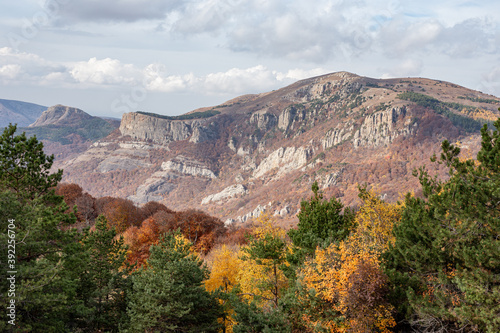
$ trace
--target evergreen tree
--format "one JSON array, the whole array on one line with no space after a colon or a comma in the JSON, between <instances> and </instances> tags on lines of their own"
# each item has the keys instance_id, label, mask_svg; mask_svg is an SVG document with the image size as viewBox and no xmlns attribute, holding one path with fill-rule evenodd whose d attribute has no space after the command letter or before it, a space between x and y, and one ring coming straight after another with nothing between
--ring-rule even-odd
<instances>
[{"instance_id":1,"label":"evergreen tree","mask_svg":"<svg viewBox=\"0 0 500 333\"><path fill-rule=\"evenodd\" d=\"M16 307L16 327L6 323L6 317L2 317L0 327L16 331L57 332L66 330L68 297L74 292L74 283L63 273L66 260L74 254L74 245L78 239L76 231L64 231L61 227L75 222L75 216L66 214L67 207L61 197L55 195L52 189L61 178L61 171L51 175L50 170L54 156L47 157L43 151L43 145L34 138L28 138L23 134L15 136L16 126L9 125L0 137L0 217L2 215L0 239L0 247L5 257L11 261L2 260L2 269L0 275L0 283L1 291L0 302L3 306L14 300ZM6 292L10 287L6 274L15 276L15 295ZM12 270L16 273L6 273Z\"/></svg>"},{"instance_id":2,"label":"evergreen tree","mask_svg":"<svg viewBox=\"0 0 500 333\"><path fill-rule=\"evenodd\" d=\"M141 268L137 273L132 276L133 284L133 289L128 302L128 313L130 317L130 325L127 332L218 332L220 325L217 320L222 314L221 308L215 297L204 289L202 283L208 276L208 272L198 257L190 251L192 245L177 232L174 234L170 233L163 236L158 245L151 246L149 259L145 268Z\"/></svg>"},{"instance_id":3,"label":"evergreen tree","mask_svg":"<svg viewBox=\"0 0 500 333\"><path fill-rule=\"evenodd\" d=\"M0 236L0 245L3 258L8 258L8 250L14 250L9 242L11 236L15 231L15 254L10 261L2 260L2 269L0 275L0 285L1 289L0 300L3 309L13 299L16 305L16 330L20 328L27 332L64 332L67 319L68 296L74 291L74 285L72 280L68 278L64 271L66 260L74 254L73 246L78 240L76 232L70 231L65 231L60 228L61 223L71 223L75 218L65 214L66 205L48 206L39 198L23 203L19 202L16 194L8 191L0 193L0 216L2 216ZM15 297L9 297L7 291L10 286L6 274L15 276ZM12 230L9 224L8 219L14 220ZM3 315L1 321L8 319ZM11 274L6 271L16 271ZM0 321L0 328L4 327Z\"/></svg>"},{"instance_id":4,"label":"evergreen tree","mask_svg":"<svg viewBox=\"0 0 500 333\"><path fill-rule=\"evenodd\" d=\"M313 196L308 200L301 201L301 208L298 215L299 221L296 229L291 229L288 233L295 247L294 252L294 256L289 258L292 263L297 264L301 263L306 256L313 256L317 246L321 246L325 247L333 242L342 240L348 235L353 225L354 214L350 208L346 208L342 214L344 206L340 201L333 197L329 200L323 199L323 195L319 190L318 182L314 182L312 185Z\"/></svg>"},{"instance_id":5,"label":"evergreen tree","mask_svg":"<svg viewBox=\"0 0 500 333\"><path fill-rule=\"evenodd\" d=\"M451 331L456 330L500 332L500 148L500 119L493 124L498 129L491 133L485 125L482 130L482 147L477 156L477 161L471 160L462 161L458 157L460 149L444 141L442 147L441 162L449 167L450 179L444 182L430 176L422 167L418 174L425 198L421 199L407 196L402 221L395 229L396 242L384 255L386 271L394 286L393 301L412 323L420 329L435 329L439 326Z\"/></svg>"},{"instance_id":6,"label":"evergreen tree","mask_svg":"<svg viewBox=\"0 0 500 333\"><path fill-rule=\"evenodd\" d=\"M28 199L33 199L36 197L44 197L51 194L48 198L54 199L52 190L62 178L62 169L55 173L49 173L54 160L54 156L47 156L43 151L43 143L39 142L35 137L27 138L24 132L20 135L16 135L17 126L10 124L4 131L0 138L0 188L10 190L17 194L19 198Z\"/></svg>"},{"instance_id":7,"label":"evergreen tree","mask_svg":"<svg viewBox=\"0 0 500 333\"><path fill-rule=\"evenodd\" d=\"M123 237L116 239L116 230L108 228L107 220L103 215L96 220L95 231L85 230L81 242L81 256L75 256L66 269L78 275L75 279L77 286L74 303L82 306L75 307L74 322L82 331L94 332L98 331L117 332L120 324L123 324L126 319L126 296L130 284L127 277L130 273L130 267L126 263L127 248L124 244Z\"/></svg>"}]
</instances>

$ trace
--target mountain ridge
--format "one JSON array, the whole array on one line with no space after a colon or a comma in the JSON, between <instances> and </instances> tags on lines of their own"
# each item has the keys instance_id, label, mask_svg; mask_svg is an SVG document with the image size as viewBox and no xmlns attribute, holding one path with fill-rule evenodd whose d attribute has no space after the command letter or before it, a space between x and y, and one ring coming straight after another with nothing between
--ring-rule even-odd
<instances>
[{"instance_id":1,"label":"mountain ridge","mask_svg":"<svg viewBox=\"0 0 500 333\"><path fill-rule=\"evenodd\" d=\"M72 159L59 162L57 167L65 169L64 181L77 183L94 196L115 195L129 198L139 203L154 200L161 201L175 209L195 208L204 210L229 222L245 221L263 211L267 211L291 222L303 198L308 197L312 181L318 181L326 196L336 196L349 205L356 205L357 185L366 183L377 188L389 200L397 200L399 192L416 188L417 181L411 175L413 169L420 166L434 153L439 153L441 140L459 141L471 152L478 149L479 134L475 126L497 117L500 99L446 82L421 78L389 79L373 79L345 72L339 72L303 80L271 92L238 97L214 107L195 110L198 114L213 111L210 117L200 118L193 117L175 119L136 112L124 114L118 131L94 143L87 151ZM445 168L435 170L436 174L446 177Z\"/></svg>"},{"instance_id":2,"label":"mountain ridge","mask_svg":"<svg viewBox=\"0 0 500 333\"><path fill-rule=\"evenodd\" d=\"M9 125L9 123L16 124L21 127L27 126L34 122L42 113L47 107L41 105L15 100L0 99L0 127L5 127Z\"/></svg>"}]
</instances>

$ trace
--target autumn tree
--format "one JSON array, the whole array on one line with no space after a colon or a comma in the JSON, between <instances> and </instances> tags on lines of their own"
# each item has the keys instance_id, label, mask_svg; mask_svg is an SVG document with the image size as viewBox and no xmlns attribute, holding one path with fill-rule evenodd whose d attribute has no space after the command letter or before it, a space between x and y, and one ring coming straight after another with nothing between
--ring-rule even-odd
<instances>
[{"instance_id":1,"label":"autumn tree","mask_svg":"<svg viewBox=\"0 0 500 333\"><path fill-rule=\"evenodd\" d=\"M286 259L289 252L289 247L285 240L286 231L274 225L273 219L269 215L263 214L255 222L255 226L249 238L248 245L242 246L239 254L240 262L240 271L237 278L238 286L236 293L238 300L233 300L235 324L233 328L233 332L260 332L264 331L283 332L289 331L290 327L286 317L282 311L280 300L283 296L288 286L288 279L284 273L284 269L288 266Z\"/></svg>"},{"instance_id":2,"label":"autumn tree","mask_svg":"<svg viewBox=\"0 0 500 333\"><path fill-rule=\"evenodd\" d=\"M141 207L141 212L144 219L154 215L156 213L160 211L163 211L172 214L175 212L164 205L158 202L154 201L149 201Z\"/></svg>"},{"instance_id":3,"label":"autumn tree","mask_svg":"<svg viewBox=\"0 0 500 333\"><path fill-rule=\"evenodd\" d=\"M101 203L97 205L100 209L99 214L103 214L106 218L108 222L111 227L115 227L118 233L125 231L129 226L138 226L142 221L142 216L140 210L136 207L132 201L125 199L118 198L114 198L108 199L105 198L100 201L105 201L104 204Z\"/></svg>"},{"instance_id":4,"label":"autumn tree","mask_svg":"<svg viewBox=\"0 0 500 333\"><path fill-rule=\"evenodd\" d=\"M97 211L95 205L95 200L89 193L85 193L75 199L76 210L76 214L77 218L80 222L84 222L86 226L90 226L91 223L93 223L97 216Z\"/></svg>"},{"instance_id":5,"label":"autumn tree","mask_svg":"<svg viewBox=\"0 0 500 333\"><path fill-rule=\"evenodd\" d=\"M224 235L226 230L223 222L219 219L197 210L189 210L181 212L177 212L166 226L167 230L175 230L180 229L183 235L194 244L194 248L198 251L205 254L212 248L218 238Z\"/></svg>"},{"instance_id":6,"label":"autumn tree","mask_svg":"<svg viewBox=\"0 0 500 333\"><path fill-rule=\"evenodd\" d=\"M488 130L486 124L481 131L482 138L481 149L477 155L477 160L459 160L460 149L447 141L443 142L440 162L449 167L450 180L442 181L431 177L423 167L417 172L425 199L406 197L406 207L401 222L395 229L395 242L384 255L384 262L387 274L393 285L393 301L403 315L420 330L443 328L449 331L475 331L496 332L500 330L500 237L500 118L494 124L496 131Z\"/></svg>"},{"instance_id":7,"label":"autumn tree","mask_svg":"<svg viewBox=\"0 0 500 333\"><path fill-rule=\"evenodd\" d=\"M241 261L239 258L239 249L231 248L224 244L220 247L212 251L211 256L212 256L210 274L209 278L205 282L205 286L208 292L222 291L219 295L219 302L221 303L223 310L223 314L220 320L222 327L224 333L229 333L233 332L233 326L236 322L234 319L234 305L230 297L224 296L231 293L238 285L238 278L241 273Z\"/></svg>"},{"instance_id":8,"label":"autumn tree","mask_svg":"<svg viewBox=\"0 0 500 333\"><path fill-rule=\"evenodd\" d=\"M124 233L125 242L129 247L128 255L127 259L130 264L134 265L138 268L144 264L149 257L150 253L149 251L151 246L157 244L160 238L161 233L164 232L157 223L154 217L149 217L142 223L140 227L133 226L128 228Z\"/></svg>"},{"instance_id":9,"label":"autumn tree","mask_svg":"<svg viewBox=\"0 0 500 333\"><path fill-rule=\"evenodd\" d=\"M395 324L392 314L393 307L388 303L388 279L380 267L379 256L393 241L392 232L394 225L398 223L401 212L401 205L385 203L375 193L364 188L360 188L359 196L363 203L355 217L354 223L356 227L347 238L337 244L332 244L325 249L317 248L314 257L307 261L301 272L302 282L308 290L313 290L313 294L306 295L310 300L319 299L315 302L310 302L307 306L313 308L305 311L304 317L311 328L318 327L328 330L340 332L388 332Z\"/></svg>"},{"instance_id":10,"label":"autumn tree","mask_svg":"<svg viewBox=\"0 0 500 333\"><path fill-rule=\"evenodd\" d=\"M75 204L75 202L78 197L82 196L83 192L83 190L80 185L75 184L62 183L58 184L55 190L55 194L59 195L63 197L66 204L72 209Z\"/></svg>"}]
</instances>

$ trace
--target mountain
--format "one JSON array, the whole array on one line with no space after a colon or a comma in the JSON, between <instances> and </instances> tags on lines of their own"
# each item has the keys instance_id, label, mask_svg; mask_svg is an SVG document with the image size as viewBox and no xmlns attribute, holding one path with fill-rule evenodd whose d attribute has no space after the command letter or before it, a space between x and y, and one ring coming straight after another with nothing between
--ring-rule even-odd
<instances>
[{"instance_id":1,"label":"mountain","mask_svg":"<svg viewBox=\"0 0 500 333\"><path fill-rule=\"evenodd\" d=\"M28 126L36 120L42 113L48 107L30 103L13 100L0 99L0 127L5 127L9 125L9 123L16 124L20 127Z\"/></svg>"},{"instance_id":2,"label":"mountain","mask_svg":"<svg viewBox=\"0 0 500 333\"><path fill-rule=\"evenodd\" d=\"M429 164L429 158L440 151L441 142L446 139L461 146L466 156L475 154L479 148L479 130L483 123L490 123L499 116L500 99L450 83L422 78L400 79L373 79L344 72L340 72L300 81L276 91L239 97L214 107L199 109L181 116L169 117L141 111L124 114L118 131L94 143L83 153L72 159L58 162L57 167L65 170L63 181L77 183L94 196L109 195L127 197L139 203L157 200L176 210L191 208L201 209L228 222L245 221L263 211L276 215L285 223L294 223L301 200L311 195L311 184L316 180L326 197L337 196L347 205L357 205L358 183L374 186L386 200L395 201L403 193L419 188L418 180L411 175L414 168L427 164L434 174L446 177L446 168Z\"/></svg>"},{"instance_id":3,"label":"mountain","mask_svg":"<svg viewBox=\"0 0 500 333\"><path fill-rule=\"evenodd\" d=\"M44 143L46 153L50 154L54 154L57 159L63 159L85 151L91 144L97 140L107 136L119 126L119 122L111 119L104 119L92 116L81 110L76 108L62 105L56 105L46 109L34 122L27 127L22 127L17 131L24 132L29 136L37 135L35 136Z\"/></svg>"}]
</instances>

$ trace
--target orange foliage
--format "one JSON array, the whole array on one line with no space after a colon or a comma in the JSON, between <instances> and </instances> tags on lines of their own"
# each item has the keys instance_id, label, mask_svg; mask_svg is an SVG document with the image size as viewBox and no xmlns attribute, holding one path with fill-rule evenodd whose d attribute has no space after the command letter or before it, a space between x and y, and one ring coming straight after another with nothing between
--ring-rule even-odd
<instances>
[{"instance_id":1,"label":"orange foliage","mask_svg":"<svg viewBox=\"0 0 500 333\"><path fill-rule=\"evenodd\" d=\"M150 218L146 219L139 228L135 226L129 227L123 234L124 239L129 248L127 260L132 264L136 264L136 268L138 268L144 264L149 257L149 250L150 246L158 243L161 232L159 226L151 216Z\"/></svg>"},{"instance_id":2,"label":"orange foliage","mask_svg":"<svg viewBox=\"0 0 500 333\"><path fill-rule=\"evenodd\" d=\"M392 228L400 219L402 205L398 204L388 204L381 200L376 193L361 189L360 197L363 201L363 205L357 213L355 218L356 228L347 239L337 245L333 244L325 249L317 249L314 258L307 262L303 270L303 281L308 289L314 289L318 297L331 304L333 309L344 319L339 322L337 317L325 319L321 314L314 318L310 316L303 318L312 326L320 326L332 332L390 332L390 328L396 325L391 313L394 309L386 300L388 279L380 268L378 259L381 252L385 250L393 240Z\"/></svg>"}]
</instances>

